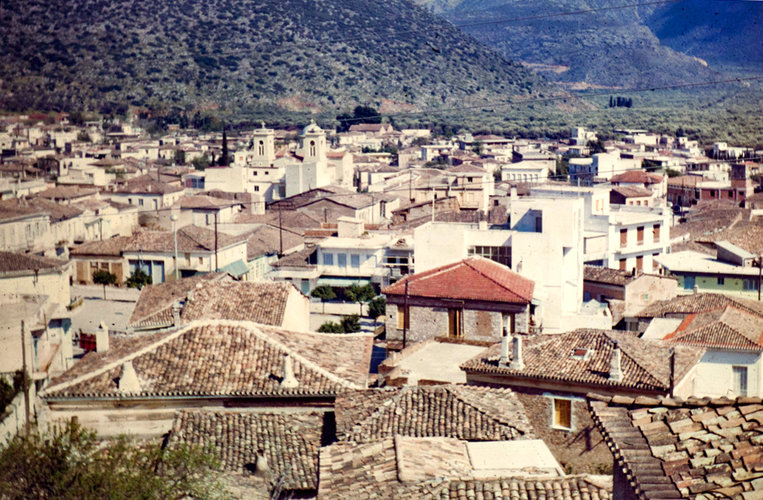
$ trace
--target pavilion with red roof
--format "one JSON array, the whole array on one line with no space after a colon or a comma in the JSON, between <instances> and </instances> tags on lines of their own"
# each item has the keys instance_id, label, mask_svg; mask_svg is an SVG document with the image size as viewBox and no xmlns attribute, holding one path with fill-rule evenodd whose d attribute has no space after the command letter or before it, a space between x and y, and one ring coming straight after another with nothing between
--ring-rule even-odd
<instances>
[{"instance_id":1,"label":"pavilion with red roof","mask_svg":"<svg viewBox=\"0 0 763 500\"><path fill-rule=\"evenodd\" d=\"M469 340L494 341L500 340L504 323L508 324L511 332L528 333L534 288L534 282L512 271L507 267L486 258L475 256L464 260L406 277L381 291L386 295L387 305L386 330L388 340L402 339L405 334L407 342L415 342L438 337L460 338Z\"/></svg>"}]
</instances>

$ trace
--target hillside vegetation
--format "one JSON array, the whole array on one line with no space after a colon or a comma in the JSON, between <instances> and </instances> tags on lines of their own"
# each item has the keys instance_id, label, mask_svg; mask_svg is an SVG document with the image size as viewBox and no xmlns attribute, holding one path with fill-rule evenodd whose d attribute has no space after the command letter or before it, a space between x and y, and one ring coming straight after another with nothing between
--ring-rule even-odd
<instances>
[{"instance_id":1,"label":"hillside vegetation","mask_svg":"<svg viewBox=\"0 0 763 500\"><path fill-rule=\"evenodd\" d=\"M224 109L242 116L265 110L309 111L350 109L357 104L371 104L387 111L453 106L537 94L545 89L532 72L490 51L448 23L407 0L191 0L169 1L59 0L54 7L42 0L4 0L0 5L0 109L85 110L106 112L123 111L129 105L156 109Z\"/></svg>"},{"instance_id":2,"label":"hillside vegetation","mask_svg":"<svg viewBox=\"0 0 763 500\"><path fill-rule=\"evenodd\" d=\"M539 71L547 78L575 88L602 86L610 88L640 88L717 79L717 73L707 64L727 64L746 67L751 70L759 69L763 53L760 36L762 3L707 0L682 0L676 3L626 2L611 0L433 0L417 0L421 4L445 17L481 42L514 60L518 60ZM624 5L643 4L626 8L614 8Z\"/></svg>"}]
</instances>

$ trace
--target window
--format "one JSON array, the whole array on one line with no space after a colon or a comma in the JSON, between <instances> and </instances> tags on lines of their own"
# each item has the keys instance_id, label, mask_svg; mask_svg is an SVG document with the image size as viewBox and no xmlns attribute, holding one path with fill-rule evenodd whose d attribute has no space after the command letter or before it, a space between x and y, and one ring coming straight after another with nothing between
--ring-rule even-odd
<instances>
[{"instance_id":1,"label":"window","mask_svg":"<svg viewBox=\"0 0 763 500\"><path fill-rule=\"evenodd\" d=\"M448 336L452 338L463 338L463 333L461 324L462 314L462 309L448 309Z\"/></svg>"},{"instance_id":2,"label":"window","mask_svg":"<svg viewBox=\"0 0 763 500\"><path fill-rule=\"evenodd\" d=\"M260 139L258 146L258 153L260 156L264 155L264 142L261 140Z\"/></svg>"},{"instance_id":3,"label":"window","mask_svg":"<svg viewBox=\"0 0 763 500\"><path fill-rule=\"evenodd\" d=\"M139 199L138 201L138 205L141 206L143 206L144 202L144 200L143 199Z\"/></svg>"},{"instance_id":4,"label":"window","mask_svg":"<svg viewBox=\"0 0 763 500\"><path fill-rule=\"evenodd\" d=\"M626 269L626 259L620 259L619 262L619 269L623 271L627 270Z\"/></svg>"},{"instance_id":5,"label":"window","mask_svg":"<svg viewBox=\"0 0 763 500\"><path fill-rule=\"evenodd\" d=\"M584 291L584 296L583 298L584 302L587 302L591 300L591 295L589 291Z\"/></svg>"},{"instance_id":6,"label":"window","mask_svg":"<svg viewBox=\"0 0 763 500\"><path fill-rule=\"evenodd\" d=\"M636 269L640 271L643 270L643 256L640 256L640 255L636 257Z\"/></svg>"},{"instance_id":7,"label":"window","mask_svg":"<svg viewBox=\"0 0 763 500\"><path fill-rule=\"evenodd\" d=\"M187 264L190 265L191 263L191 255L190 253L186 253L184 254Z\"/></svg>"},{"instance_id":8,"label":"window","mask_svg":"<svg viewBox=\"0 0 763 500\"><path fill-rule=\"evenodd\" d=\"M346 267L347 263L347 255L343 253L339 253L338 255L337 253L337 265L340 267Z\"/></svg>"},{"instance_id":9,"label":"window","mask_svg":"<svg viewBox=\"0 0 763 500\"><path fill-rule=\"evenodd\" d=\"M360 255L354 254L353 253L350 257L351 265L352 268L359 268L360 266Z\"/></svg>"},{"instance_id":10,"label":"window","mask_svg":"<svg viewBox=\"0 0 763 500\"><path fill-rule=\"evenodd\" d=\"M316 154L315 141L312 140L310 141L309 156L315 156Z\"/></svg>"},{"instance_id":11,"label":"window","mask_svg":"<svg viewBox=\"0 0 763 500\"><path fill-rule=\"evenodd\" d=\"M655 242L659 242L660 240L660 225L654 225L653 228L653 241Z\"/></svg>"},{"instance_id":12,"label":"window","mask_svg":"<svg viewBox=\"0 0 763 500\"><path fill-rule=\"evenodd\" d=\"M659 258L659 253L654 253L652 256L652 269L654 270L658 269L659 265L656 259L658 256Z\"/></svg>"},{"instance_id":13,"label":"window","mask_svg":"<svg viewBox=\"0 0 763 500\"><path fill-rule=\"evenodd\" d=\"M757 280L755 279L744 279L743 282L743 289L746 290L757 290Z\"/></svg>"},{"instance_id":14,"label":"window","mask_svg":"<svg viewBox=\"0 0 763 500\"><path fill-rule=\"evenodd\" d=\"M260 186L256 185L254 187L254 192L259 192L259 187Z\"/></svg>"},{"instance_id":15,"label":"window","mask_svg":"<svg viewBox=\"0 0 763 500\"><path fill-rule=\"evenodd\" d=\"M334 262L333 259L333 254L331 253L324 253L323 256L323 265L328 266L332 266Z\"/></svg>"},{"instance_id":16,"label":"window","mask_svg":"<svg viewBox=\"0 0 763 500\"><path fill-rule=\"evenodd\" d=\"M397 329L403 329L409 327L409 317L408 310L403 306L397 306Z\"/></svg>"},{"instance_id":17,"label":"window","mask_svg":"<svg viewBox=\"0 0 763 500\"><path fill-rule=\"evenodd\" d=\"M258 174L258 172L256 171L251 172L253 173L253 176L257 176Z\"/></svg>"},{"instance_id":18,"label":"window","mask_svg":"<svg viewBox=\"0 0 763 500\"><path fill-rule=\"evenodd\" d=\"M542 233L542 214L538 214L535 218L535 232L540 233Z\"/></svg>"},{"instance_id":19,"label":"window","mask_svg":"<svg viewBox=\"0 0 763 500\"><path fill-rule=\"evenodd\" d=\"M644 241L644 228L643 226L639 226L638 228L637 226L637 244L639 245L643 245Z\"/></svg>"},{"instance_id":20,"label":"window","mask_svg":"<svg viewBox=\"0 0 763 500\"><path fill-rule=\"evenodd\" d=\"M568 430L572 428L572 401L568 399L563 399L553 398L553 427Z\"/></svg>"},{"instance_id":21,"label":"window","mask_svg":"<svg viewBox=\"0 0 763 500\"><path fill-rule=\"evenodd\" d=\"M620 232L620 244L621 248L627 246L627 229L621 229Z\"/></svg>"},{"instance_id":22,"label":"window","mask_svg":"<svg viewBox=\"0 0 763 500\"><path fill-rule=\"evenodd\" d=\"M723 277L717 277L717 285L721 285L721 286L725 284L725 278Z\"/></svg>"},{"instance_id":23,"label":"window","mask_svg":"<svg viewBox=\"0 0 763 500\"><path fill-rule=\"evenodd\" d=\"M741 396L747 396L747 366L732 366L733 380L733 389L736 395Z\"/></svg>"},{"instance_id":24,"label":"window","mask_svg":"<svg viewBox=\"0 0 763 500\"><path fill-rule=\"evenodd\" d=\"M511 246L475 246L469 248L468 253L470 255L478 255L486 258L510 268L511 266Z\"/></svg>"}]
</instances>

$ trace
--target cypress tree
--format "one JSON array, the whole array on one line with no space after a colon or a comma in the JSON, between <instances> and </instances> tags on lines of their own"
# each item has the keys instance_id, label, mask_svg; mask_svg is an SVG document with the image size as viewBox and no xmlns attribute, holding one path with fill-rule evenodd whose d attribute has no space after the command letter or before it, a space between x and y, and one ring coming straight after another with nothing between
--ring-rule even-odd
<instances>
[{"instance_id":1,"label":"cypress tree","mask_svg":"<svg viewBox=\"0 0 763 500\"><path fill-rule=\"evenodd\" d=\"M222 154L218 164L221 166L227 166L229 162L228 161L228 152L227 137L225 128L223 128L222 145Z\"/></svg>"}]
</instances>

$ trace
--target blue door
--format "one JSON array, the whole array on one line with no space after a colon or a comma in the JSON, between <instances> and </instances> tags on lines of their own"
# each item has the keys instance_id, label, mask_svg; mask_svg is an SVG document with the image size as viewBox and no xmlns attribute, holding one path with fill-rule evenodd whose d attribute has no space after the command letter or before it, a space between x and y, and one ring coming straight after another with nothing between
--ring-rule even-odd
<instances>
[{"instance_id":1,"label":"blue door","mask_svg":"<svg viewBox=\"0 0 763 500\"><path fill-rule=\"evenodd\" d=\"M686 275L688 276L684 276L684 289L689 290L693 290L693 289L695 285L695 276L691 275L692 276Z\"/></svg>"}]
</instances>

